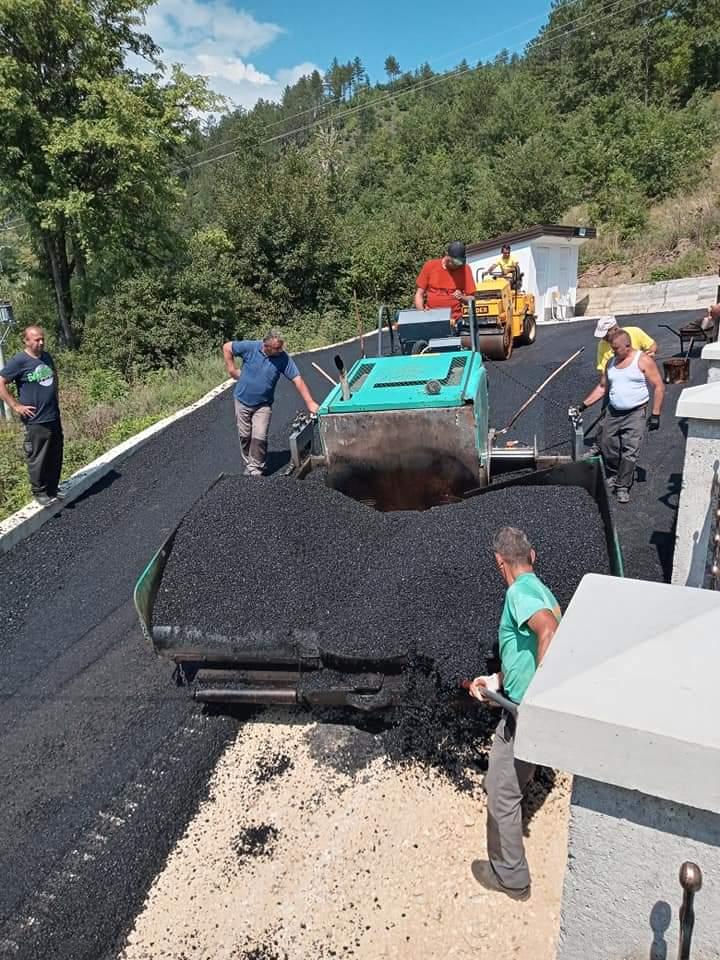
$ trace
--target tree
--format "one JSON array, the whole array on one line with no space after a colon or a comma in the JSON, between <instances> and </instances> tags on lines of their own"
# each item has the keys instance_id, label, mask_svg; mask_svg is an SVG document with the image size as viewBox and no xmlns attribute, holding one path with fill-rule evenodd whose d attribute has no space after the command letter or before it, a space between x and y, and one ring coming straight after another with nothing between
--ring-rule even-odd
<instances>
[{"instance_id":1,"label":"tree","mask_svg":"<svg viewBox=\"0 0 720 960\"><path fill-rule=\"evenodd\" d=\"M363 84L367 82L367 74L361 59L360 57L355 57L352 63L352 81L353 93L357 93L357 92Z\"/></svg>"},{"instance_id":2,"label":"tree","mask_svg":"<svg viewBox=\"0 0 720 960\"><path fill-rule=\"evenodd\" d=\"M74 318L73 283L85 285L94 261L111 253L123 259L148 252L147 244L169 205L175 206L177 184L171 168L186 137L195 126L191 111L209 108L213 102L201 80L191 79L176 68L166 83L160 72L159 51L149 36L137 31L149 4L146 0L0 0L0 142L0 188L25 220L38 248L40 263L55 294L60 335L66 346L76 345L79 332ZM155 74L142 74L124 66L128 52L145 58L157 68Z\"/></svg>"},{"instance_id":3,"label":"tree","mask_svg":"<svg viewBox=\"0 0 720 960\"><path fill-rule=\"evenodd\" d=\"M401 69L397 60L394 56L390 55L385 59L384 65L384 69L391 84L401 73Z\"/></svg>"}]
</instances>

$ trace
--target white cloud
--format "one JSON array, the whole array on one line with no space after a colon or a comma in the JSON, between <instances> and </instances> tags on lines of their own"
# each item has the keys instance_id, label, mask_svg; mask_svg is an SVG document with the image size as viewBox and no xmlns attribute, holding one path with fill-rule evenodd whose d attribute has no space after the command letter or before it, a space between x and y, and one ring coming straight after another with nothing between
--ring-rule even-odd
<instances>
[{"instance_id":1,"label":"white cloud","mask_svg":"<svg viewBox=\"0 0 720 960\"><path fill-rule=\"evenodd\" d=\"M268 46L285 31L275 23L258 21L248 12L236 9L226 0L211 0L207 3L196 0L160 0L148 12L144 29L162 49L161 58L165 64L180 63L188 73L207 76L211 88L226 97L235 105L251 108L258 99L279 100L285 87L318 68L315 64L307 62L280 69L273 76L258 69L246 58Z\"/></svg>"}]
</instances>

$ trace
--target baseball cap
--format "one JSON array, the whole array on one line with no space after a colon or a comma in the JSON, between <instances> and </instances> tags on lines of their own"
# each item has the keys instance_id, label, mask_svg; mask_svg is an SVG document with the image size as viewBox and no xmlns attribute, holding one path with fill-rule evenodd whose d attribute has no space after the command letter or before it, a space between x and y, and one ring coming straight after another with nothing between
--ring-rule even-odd
<instances>
[{"instance_id":1,"label":"baseball cap","mask_svg":"<svg viewBox=\"0 0 720 960\"><path fill-rule=\"evenodd\" d=\"M614 327L618 325L615 315L601 316L596 325L594 333L594 337L600 339L604 338L609 331Z\"/></svg>"},{"instance_id":2,"label":"baseball cap","mask_svg":"<svg viewBox=\"0 0 720 960\"><path fill-rule=\"evenodd\" d=\"M466 261L466 251L465 244L460 241L453 241L448 246L447 251L447 255L454 260L460 261L464 264Z\"/></svg>"}]
</instances>

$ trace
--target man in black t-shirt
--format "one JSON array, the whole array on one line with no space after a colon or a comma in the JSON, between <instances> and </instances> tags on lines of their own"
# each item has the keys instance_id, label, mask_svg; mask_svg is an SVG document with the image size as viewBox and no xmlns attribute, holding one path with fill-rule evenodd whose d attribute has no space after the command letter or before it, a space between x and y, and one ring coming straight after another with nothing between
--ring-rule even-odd
<instances>
[{"instance_id":1,"label":"man in black t-shirt","mask_svg":"<svg viewBox=\"0 0 720 960\"><path fill-rule=\"evenodd\" d=\"M29 326L23 332L24 350L14 355L0 372L0 398L19 415L25 427L24 448L33 495L40 504L48 505L53 498L63 499L58 491L63 459L63 436L58 399L58 378L53 358L44 349L44 332L41 327ZM15 384L17 399L8 390L8 384Z\"/></svg>"}]
</instances>

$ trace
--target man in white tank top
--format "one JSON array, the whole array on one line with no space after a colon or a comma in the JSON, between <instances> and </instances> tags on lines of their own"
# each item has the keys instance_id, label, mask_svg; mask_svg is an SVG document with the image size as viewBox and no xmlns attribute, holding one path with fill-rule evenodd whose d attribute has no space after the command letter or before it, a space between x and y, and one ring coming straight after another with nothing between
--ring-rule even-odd
<instances>
[{"instance_id":1,"label":"man in white tank top","mask_svg":"<svg viewBox=\"0 0 720 960\"><path fill-rule=\"evenodd\" d=\"M581 412L607 394L608 405L600 439L600 449L608 472L609 482L620 503L628 503L646 427L651 430L658 430L665 389L655 361L642 351L633 349L629 335L621 329L612 339L613 358L609 361L599 383L579 406ZM652 412L648 422L646 417L650 396L652 387Z\"/></svg>"}]
</instances>

